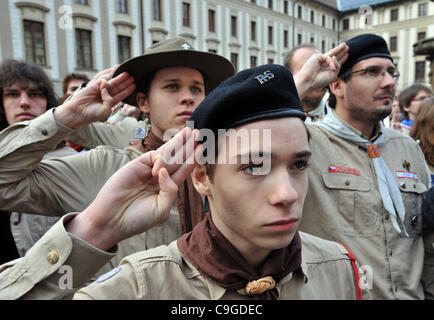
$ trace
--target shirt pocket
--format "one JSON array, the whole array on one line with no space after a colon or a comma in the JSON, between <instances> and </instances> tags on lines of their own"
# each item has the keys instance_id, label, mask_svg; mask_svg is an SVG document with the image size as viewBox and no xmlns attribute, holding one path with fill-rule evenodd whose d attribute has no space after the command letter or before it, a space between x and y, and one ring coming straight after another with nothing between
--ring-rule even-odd
<instances>
[{"instance_id":1,"label":"shirt pocket","mask_svg":"<svg viewBox=\"0 0 434 320\"><path fill-rule=\"evenodd\" d=\"M414 181L406 181L409 179L400 179L399 186L405 208L405 215L404 224L407 232L410 237L417 237L421 236L423 224L421 211L421 207L424 193L427 191L427 187L422 183Z\"/></svg>"},{"instance_id":2,"label":"shirt pocket","mask_svg":"<svg viewBox=\"0 0 434 320\"><path fill-rule=\"evenodd\" d=\"M371 186L370 182L367 178L353 174L343 173L338 173L322 172L323 181L329 192L333 192L336 203L337 217L333 220L337 221L336 225L332 226L339 233L352 236L369 236L375 234L381 222L381 205L371 191Z\"/></svg>"}]
</instances>

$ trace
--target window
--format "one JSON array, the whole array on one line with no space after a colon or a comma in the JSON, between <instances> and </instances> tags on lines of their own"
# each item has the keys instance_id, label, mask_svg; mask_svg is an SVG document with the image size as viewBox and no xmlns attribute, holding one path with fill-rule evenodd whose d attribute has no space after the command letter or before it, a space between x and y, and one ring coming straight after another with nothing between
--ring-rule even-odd
<instances>
[{"instance_id":1,"label":"window","mask_svg":"<svg viewBox=\"0 0 434 320\"><path fill-rule=\"evenodd\" d=\"M116 0L116 6L117 12L122 13L128 13L128 5L127 0Z\"/></svg>"},{"instance_id":2,"label":"window","mask_svg":"<svg viewBox=\"0 0 434 320\"><path fill-rule=\"evenodd\" d=\"M256 4L256 0L251 0L250 2L254 4Z\"/></svg>"},{"instance_id":3,"label":"window","mask_svg":"<svg viewBox=\"0 0 434 320\"><path fill-rule=\"evenodd\" d=\"M284 14L288 14L289 12L289 2L286 0L284 2Z\"/></svg>"},{"instance_id":4,"label":"window","mask_svg":"<svg viewBox=\"0 0 434 320\"><path fill-rule=\"evenodd\" d=\"M312 11L311 9L310 15L310 19L311 23L315 23L314 15L315 16L313 9Z\"/></svg>"},{"instance_id":5,"label":"window","mask_svg":"<svg viewBox=\"0 0 434 320\"><path fill-rule=\"evenodd\" d=\"M273 28L272 26L268 26L268 44L271 45L273 44Z\"/></svg>"},{"instance_id":6,"label":"window","mask_svg":"<svg viewBox=\"0 0 434 320\"><path fill-rule=\"evenodd\" d=\"M390 17L390 21L397 21L398 19L398 9L392 9L390 13L391 14Z\"/></svg>"},{"instance_id":7,"label":"window","mask_svg":"<svg viewBox=\"0 0 434 320\"><path fill-rule=\"evenodd\" d=\"M162 21L161 8L161 0L153 0L152 4L153 16L153 20L156 21Z\"/></svg>"},{"instance_id":8,"label":"window","mask_svg":"<svg viewBox=\"0 0 434 320\"><path fill-rule=\"evenodd\" d=\"M131 39L130 37L122 36L118 36L118 53L119 63L121 63L131 58Z\"/></svg>"},{"instance_id":9,"label":"window","mask_svg":"<svg viewBox=\"0 0 434 320\"><path fill-rule=\"evenodd\" d=\"M426 32L424 31L420 32L419 33L418 31L417 36L418 41L424 40L426 37Z\"/></svg>"},{"instance_id":10,"label":"window","mask_svg":"<svg viewBox=\"0 0 434 320\"><path fill-rule=\"evenodd\" d=\"M269 9L273 9L273 0L268 0L268 7Z\"/></svg>"},{"instance_id":11,"label":"window","mask_svg":"<svg viewBox=\"0 0 434 320\"><path fill-rule=\"evenodd\" d=\"M257 57L255 56L250 56L250 67L252 68L257 66Z\"/></svg>"},{"instance_id":12,"label":"window","mask_svg":"<svg viewBox=\"0 0 434 320\"><path fill-rule=\"evenodd\" d=\"M231 16L231 36L233 37L237 37L237 17L235 16Z\"/></svg>"},{"instance_id":13,"label":"window","mask_svg":"<svg viewBox=\"0 0 434 320\"><path fill-rule=\"evenodd\" d=\"M343 30L348 30L349 28L349 20L350 19L346 18L344 19L343 20Z\"/></svg>"},{"instance_id":14,"label":"window","mask_svg":"<svg viewBox=\"0 0 434 320\"><path fill-rule=\"evenodd\" d=\"M390 39L390 51L392 52L396 52L397 48L397 36L391 36Z\"/></svg>"},{"instance_id":15,"label":"window","mask_svg":"<svg viewBox=\"0 0 434 320\"><path fill-rule=\"evenodd\" d=\"M251 26L250 24L251 30L251 41L256 41L256 21L251 21Z\"/></svg>"},{"instance_id":16,"label":"window","mask_svg":"<svg viewBox=\"0 0 434 320\"><path fill-rule=\"evenodd\" d=\"M415 82L424 82L425 78L425 61L418 61L420 62L416 62L415 67Z\"/></svg>"},{"instance_id":17,"label":"window","mask_svg":"<svg viewBox=\"0 0 434 320\"><path fill-rule=\"evenodd\" d=\"M418 16L426 16L428 11L428 3L420 3L418 6Z\"/></svg>"},{"instance_id":18,"label":"window","mask_svg":"<svg viewBox=\"0 0 434 320\"><path fill-rule=\"evenodd\" d=\"M88 5L88 0L75 0L73 1L77 4Z\"/></svg>"},{"instance_id":19,"label":"window","mask_svg":"<svg viewBox=\"0 0 434 320\"><path fill-rule=\"evenodd\" d=\"M42 23L24 20L24 35L26 58L27 62L39 65L46 65L45 47L44 32L44 26Z\"/></svg>"},{"instance_id":20,"label":"window","mask_svg":"<svg viewBox=\"0 0 434 320\"><path fill-rule=\"evenodd\" d=\"M283 42L284 48L288 48L288 30L284 30L283 35Z\"/></svg>"},{"instance_id":21,"label":"window","mask_svg":"<svg viewBox=\"0 0 434 320\"><path fill-rule=\"evenodd\" d=\"M302 19L302 7L300 6L298 6L298 18L301 19Z\"/></svg>"},{"instance_id":22,"label":"window","mask_svg":"<svg viewBox=\"0 0 434 320\"><path fill-rule=\"evenodd\" d=\"M313 44L314 44L314 37L311 37L310 39L310 43Z\"/></svg>"},{"instance_id":23,"label":"window","mask_svg":"<svg viewBox=\"0 0 434 320\"><path fill-rule=\"evenodd\" d=\"M297 41L298 45L302 44L302 34L298 34L297 37Z\"/></svg>"},{"instance_id":24,"label":"window","mask_svg":"<svg viewBox=\"0 0 434 320\"><path fill-rule=\"evenodd\" d=\"M91 31L79 29L76 29L76 44L77 68L82 69L93 69L92 45L92 38Z\"/></svg>"},{"instance_id":25,"label":"window","mask_svg":"<svg viewBox=\"0 0 434 320\"><path fill-rule=\"evenodd\" d=\"M238 54L236 53L231 53L230 57L231 61L234 66L235 70L235 72L238 72Z\"/></svg>"},{"instance_id":26,"label":"window","mask_svg":"<svg viewBox=\"0 0 434 320\"><path fill-rule=\"evenodd\" d=\"M188 3L183 2L182 7L183 5L183 26L190 27L190 4Z\"/></svg>"},{"instance_id":27,"label":"window","mask_svg":"<svg viewBox=\"0 0 434 320\"><path fill-rule=\"evenodd\" d=\"M326 49L325 48L325 42L323 39L321 42L321 52L324 53L325 53Z\"/></svg>"},{"instance_id":28,"label":"window","mask_svg":"<svg viewBox=\"0 0 434 320\"><path fill-rule=\"evenodd\" d=\"M326 19L325 15L322 15L322 26L325 27L326 25Z\"/></svg>"},{"instance_id":29,"label":"window","mask_svg":"<svg viewBox=\"0 0 434 320\"><path fill-rule=\"evenodd\" d=\"M215 32L215 11L210 9L209 11L208 9L208 20L209 26L208 28L209 32Z\"/></svg>"},{"instance_id":30,"label":"window","mask_svg":"<svg viewBox=\"0 0 434 320\"><path fill-rule=\"evenodd\" d=\"M274 63L274 59L272 58L268 58L267 63L269 64L273 64Z\"/></svg>"},{"instance_id":31,"label":"window","mask_svg":"<svg viewBox=\"0 0 434 320\"><path fill-rule=\"evenodd\" d=\"M209 49L208 52L212 53L217 54L217 50L213 49Z\"/></svg>"},{"instance_id":32,"label":"window","mask_svg":"<svg viewBox=\"0 0 434 320\"><path fill-rule=\"evenodd\" d=\"M336 20L337 19L333 18L332 23L332 29L335 30L336 30Z\"/></svg>"}]
</instances>

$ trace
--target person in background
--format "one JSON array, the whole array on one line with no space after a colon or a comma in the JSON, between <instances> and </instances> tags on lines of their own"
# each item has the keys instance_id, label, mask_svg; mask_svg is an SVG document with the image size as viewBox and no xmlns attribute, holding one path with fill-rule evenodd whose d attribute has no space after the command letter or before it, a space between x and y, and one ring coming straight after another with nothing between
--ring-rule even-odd
<instances>
[{"instance_id":1,"label":"person in background","mask_svg":"<svg viewBox=\"0 0 434 320\"><path fill-rule=\"evenodd\" d=\"M16 123L24 121L26 122L31 121L57 105L57 100L50 80L43 70L37 66L29 64L25 62L13 60L7 60L0 67L0 84L1 100L0 105L1 123L1 127L4 128ZM57 217L49 217L38 215L34 215L18 212L10 212L10 222L12 234L16 245L19 256L23 256L44 234L58 219ZM77 153L72 149L65 146L64 142L60 142L54 149L46 154L44 158L63 157ZM2 212L1 220L6 218L9 214Z\"/></svg>"},{"instance_id":2,"label":"person in background","mask_svg":"<svg viewBox=\"0 0 434 320\"><path fill-rule=\"evenodd\" d=\"M67 98L71 96L81 85L87 83L90 79L84 74L74 73L70 73L64 77L64 79L62 83L62 87L63 95L61 99L59 99L59 105L63 104ZM83 146L76 144L66 138L65 140L66 145L72 148L78 152L86 151Z\"/></svg>"},{"instance_id":3,"label":"person in background","mask_svg":"<svg viewBox=\"0 0 434 320\"><path fill-rule=\"evenodd\" d=\"M327 112L326 102L328 97L328 93L326 88L321 88L312 91L301 100L302 104L307 116L306 123L314 122L319 121L324 117ZM309 44L304 44L295 47L287 53L284 59L284 66L290 70L292 74L295 74L300 71L300 70L305 63L312 55L320 53L313 45Z\"/></svg>"},{"instance_id":4,"label":"person in background","mask_svg":"<svg viewBox=\"0 0 434 320\"><path fill-rule=\"evenodd\" d=\"M420 104L426 99L432 97L432 92L430 88L421 84L415 84L407 88L402 91L399 96L399 101L401 112L403 116L403 120L400 122L401 128L401 132L408 135L411 129L414 120L419 108Z\"/></svg>"},{"instance_id":5,"label":"person in background","mask_svg":"<svg viewBox=\"0 0 434 320\"><path fill-rule=\"evenodd\" d=\"M410 134L411 137L418 142L424 154L426 162L430 170L431 174L431 185L434 185L434 98L429 98L424 101L420 104L419 109L414 119Z\"/></svg>"}]
</instances>

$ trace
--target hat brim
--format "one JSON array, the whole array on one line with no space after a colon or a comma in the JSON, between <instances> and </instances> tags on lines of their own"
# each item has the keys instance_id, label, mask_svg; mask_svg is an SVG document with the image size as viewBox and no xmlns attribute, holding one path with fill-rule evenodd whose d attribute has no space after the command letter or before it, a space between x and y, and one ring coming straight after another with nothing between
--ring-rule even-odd
<instances>
[{"instance_id":1,"label":"hat brim","mask_svg":"<svg viewBox=\"0 0 434 320\"><path fill-rule=\"evenodd\" d=\"M234 67L230 61L219 55L211 53L191 50L177 50L175 51L147 54L132 58L121 64L114 74L114 77L124 72L126 72L135 78L136 89L140 87L139 84L151 73L162 68L173 67L186 67L198 70L205 76L206 86L206 95L223 81L235 73ZM138 92L137 89L134 93L127 97L123 102L130 105L137 106L136 96Z\"/></svg>"}]
</instances>

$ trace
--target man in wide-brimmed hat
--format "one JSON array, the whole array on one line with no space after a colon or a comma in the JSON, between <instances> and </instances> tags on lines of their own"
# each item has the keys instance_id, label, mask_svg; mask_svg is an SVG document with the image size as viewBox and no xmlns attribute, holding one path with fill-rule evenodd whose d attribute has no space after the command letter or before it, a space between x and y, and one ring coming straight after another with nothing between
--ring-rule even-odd
<instances>
[{"instance_id":1,"label":"man in wide-brimmed hat","mask_svg":"<svg viewBox=\"0 0 434 320\"><path fill-rule=\"evenodd\" d=\"M162 42L154 46L142 56L127 61L120 66L113 79L107 80L102 77L91 82L62 105L43 114L35 120L18 123L10 127L0 135L0 181L0 209L20 211L56 216L60 216L68 212L82 210L90 203L107 179L117 170L146 151L154 150L163 144L163 135L166 130L183 128L190 115L204 98L207 91L211 90L220 82L234 73L234 68L228 60L215 54L195 51L184 39L177 38ZM122 150L107 146L103 146L76 156L60 159L41 161L42 157L52 149L75 129L106 118L111 113L111 108L122 100L137 106L150 115L151 131L139 145ZM123 256L142 250L169 243L192 229L203 217L202 201L200 196L194 192L191 182L187 181L180 189L178 199L173 206L169 220L147 232L126 240L120 246L120 250L113 263L117 264ZM57 249L50 255L58 258L49 261L57 261L62 252ZM49 252L40 254L46 256Z\"/></svg>"},{"instance_id":2,"label":"man in wide-brimmed hat","mask_svg":"<svg viewBox=\"0 0 434 320\"><path fill-rule=\"evenodd\" d=\"M194 50L188 42L181 38L173 38L155 44L147 49L143 55L135 57L125 62L118 67L107 69L95 76L94 81L101 79L109 79L114 71L115 76L127 71L135 79L136 91L123 100L128 105L140 107L141 98L137 101L139 92L146 95L152 81L158 70L175 67L191 68L199 71L203 79L205 95L225 79L234 74L234 67L228 60L221 56L216 54ZM128 117L114 124L98 122L83 126L72 132L68 139L73 142L90 149L94 148L99 145L109 145L119 148L125 148L132 145L140 144L149 129L148 121L138 120L132 117ZM160 106L157 111L162 113L165 119L169 116ZM179 119L179 123L185 123L184 119ZM154 122L154 131L157 129ZM149 116L149 110L145 111ZM102 116L100 120L106 120ZM177 128L179 124L174 124Z\"/></svg>"}]
</instances>

